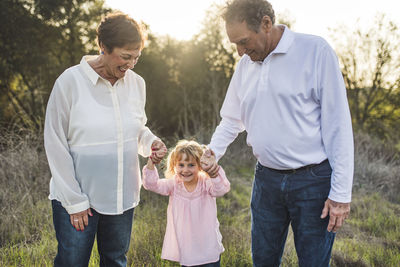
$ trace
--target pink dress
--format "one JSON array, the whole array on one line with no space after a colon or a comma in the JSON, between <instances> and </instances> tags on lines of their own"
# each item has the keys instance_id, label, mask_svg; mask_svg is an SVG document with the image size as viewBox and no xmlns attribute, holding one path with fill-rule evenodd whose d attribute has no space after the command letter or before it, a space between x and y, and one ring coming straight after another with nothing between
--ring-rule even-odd
<instances>
[{"instance_id":1,"label":"pink dress","mask_svg":"<svg viewBox=\"0 0 400 267\"><path fill-rule=\"evenodd\" d=\"M143 169L143 184L144 188L165 196L169 195L169 203L167 211L167 222L166 231L163 244L161 258L178 262L182 265L192 266L215 262L219 260L220 255L224 250L222 243L222 238L219 228L219 222L217 218L217 214L216 197L224 195L230 190L230 184L226 177L224 170L220 167L217 178L208 178L204 173L200 172L197 186L193 192L188 192L184 186L183 182L176 176L170 179L159 179L158 173L156 169L150 170L145 166Z\"/></svg>"}]
</instances>

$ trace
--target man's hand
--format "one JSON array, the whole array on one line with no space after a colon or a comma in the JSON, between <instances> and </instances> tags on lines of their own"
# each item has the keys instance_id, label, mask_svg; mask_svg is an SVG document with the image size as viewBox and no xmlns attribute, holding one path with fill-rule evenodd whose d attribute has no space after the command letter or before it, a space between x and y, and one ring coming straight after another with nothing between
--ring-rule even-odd
<instances>
[{"instance_id":1,"label":"man's hand","mask_svg":"<svg viewBox=\"0 0 400 267\"><path fill-rule=\"evenodd\" d=\"M219 165L217 164L214 152L210 149L206 149L203 154L200 160L200 162L202 170L203 170L208 173L211 178L214 178L218 175Z\"/></svg>"},{"instance_id":2,"label":"man's hand","mask_svg":"<svg viewBox=\"0 0 400 267\"><path fill-rule=\"evenodd\" d=\"M74 227L77 231L83 231L86 225L87 227L88 223L88 215L91 216L93 216L91 209L90 208L88 209L77 213L71 214L70 215L70 222Z\"/></svg>"},{"instance_id":3,"label":"man's hand","mask_svg":"<svg viewBox=\"0 0 400 267\"><path fill-rule=\"evenodd\" d=\"M150 157L151 161L155 164L158 164L163 158L167 153L167 149L164 143L160 140L156 140L151 144L152 153Z\"/></svg>"},{"instance_id":4,"label":"man's hand","mask_svg":"<svg viewBox=\"0 0 400 267\"><path fill-rule=\"evenodd\" d=\"M335 232L339 230L339 229L343 224L345 219L347 219L349 215L350 211L350 203L342 203L331 200L329 198L325 201L325 205L322 211L321 217L322 219L326 217L329 213L329 223L327 229L327 231L331 232L331 231Z\"/></svg>"}]
</instances>

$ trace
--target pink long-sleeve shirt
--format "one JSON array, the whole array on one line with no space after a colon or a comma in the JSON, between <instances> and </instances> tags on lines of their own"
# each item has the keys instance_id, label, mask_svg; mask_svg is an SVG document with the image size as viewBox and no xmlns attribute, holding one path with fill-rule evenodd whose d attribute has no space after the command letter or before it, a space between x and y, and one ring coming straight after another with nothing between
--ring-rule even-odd
<instances>
[{"instance_id":1,"label":"pink long-sleeve shirt","mask_svg":"<svg viewBox=\"0 0 400 267\"><path fill-rule=\"evenodd\" d=\"M167 260L176 261L183 265L191 266L204 264L218 261L221 253L225 250L222 244L222 236L219 230L219 222L217 218L217 214L216 197L222 196L230 190L230 184L226 177L224 170L220 167L217 178L209 178L203 173L199 172L199 177L197 186L195 190L191 192L187 191L182 181L176 176L170 179L160 179L156 169L150 170L145 166L143 169L143 184L144 188L162 195L169 196L169 203L167 211L167 222L166 231L163 244L161 258Z\"/></svg>"}]
</instances>

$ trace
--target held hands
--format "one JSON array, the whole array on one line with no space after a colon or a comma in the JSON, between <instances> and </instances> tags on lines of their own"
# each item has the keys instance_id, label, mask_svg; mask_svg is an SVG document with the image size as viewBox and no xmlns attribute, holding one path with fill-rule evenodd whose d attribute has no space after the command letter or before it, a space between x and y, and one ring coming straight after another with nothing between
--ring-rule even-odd
<instances>
[{"instance_id":1,"label":"held hands","mask_svg":"<svg viewBox=\"0 0 400 267\"><path fill-rule=\"evenodd\" d=\"M152 143L151 147L152 151L151 157L150 155L149 160L150 161L154 164L156 164L160 163L160 162L167 153L167 149L164 143L160 140L156 140Z\"/></svg>"},{"instance_id":2,"label":"held hands","mask_svg":"<svg viewBox=\"0 0 400 267\"><path fill-rule=\"evenodd\" d=\"M325 201L325 205L322 211L321 217L322 219L326 217L329 212L329 223L327 229L327 231L331 232L332 231L335 233L342 226L344 222L348 217L350 212L350 203L342 203L331 200L329 198Z\"/></svg>"},{"instance_id":3,"label":"held hands","mask_svg":"<svg viewBox=\"0 0 400 267\"><path fill-rule=\"evenodd\" d=\"M93 215L90 208L88 209L77 213L71 214L70 215L70 222L73 227L78 231L83 231L85 227L86 226L87 226L89 221L88 216L93 216Z\"/></svg>"},{"instance_id":4,"label":"held hands","mask_svg":"<svg viewBox=\"0 0 400 267\"><path fill-rule=\"evenodd\" d=\"M213 151L211 149L207 148L204 152L200 160L200 164L202 169L209 174L210 177L213 178L217 177L219 168L219 166L216 161L215 155Z\"/></svg>"}]
</instances>

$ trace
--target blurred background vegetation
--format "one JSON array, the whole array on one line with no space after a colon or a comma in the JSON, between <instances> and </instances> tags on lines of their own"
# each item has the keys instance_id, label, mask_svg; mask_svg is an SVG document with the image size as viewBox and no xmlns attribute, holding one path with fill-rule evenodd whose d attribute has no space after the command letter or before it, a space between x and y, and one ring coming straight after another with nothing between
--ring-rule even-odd
<instances>
[{"instance_id":1,"label":"blurred background vegetation","mask_svg":"<svg viewBox=\"0 0 400 267\"><path fill-rule=\"evenodd\" d=\"M55 80L65 69L78 63L84 54L98 54L95 38L95 29L102 16L111 10L100 0L1 0L0 5L0 228L0 266L51 266L56 250L56 245L52 222L50 203L47 198L50 175L43 149L42 133L46 103ZM382 14L378 14L367 29L339 26L331 30L335 48L341 65L352 115L356 146L354 192L351 217L339 233L335 244L332 261L332 266L400 266L400 130L400 29ZM179 138L194 138L206 144L220 119L219 111L238 57L226 38L218 7L212 7L205 18L202 30L189 41L180 41L167 36L157 36L148 29L149 38L135 71L145 79L147 86L147 100L146 109L149 127L171 147ZM232 191L218 201L219 217L226 251L222 256L222 266L251 266L250 245L250 219L249 206L253 169L255 160L245 142L245 134L241 134L228 150L228 154L220 161L232 183ZM129 260L130 266L177 266L160 260L161 246L165 226L166 198L142 190L142 200L136 211ZM283 266L297 266L295 250L290 234L283 261ZM284 14L278 14L278 22L293 26L295 20ZM98 257L94 249L90 266L98 266Z\"/></svg>"}]
</instances>

